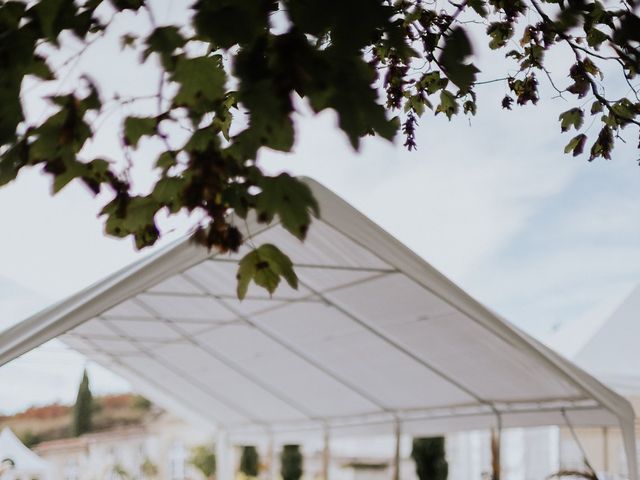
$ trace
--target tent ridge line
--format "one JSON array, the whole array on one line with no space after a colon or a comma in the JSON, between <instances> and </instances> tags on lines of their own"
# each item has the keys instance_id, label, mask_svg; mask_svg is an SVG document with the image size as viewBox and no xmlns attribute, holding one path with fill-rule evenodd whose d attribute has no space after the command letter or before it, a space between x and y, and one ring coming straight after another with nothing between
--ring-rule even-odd
<instances>
[{"instance_id":1,"label":"tent ridge line","mask_svg":"<svg viewBox=\"0 0 640 480\"><path fill-rule=\"evenodd\" d=\"M312 296L297 297L278 297L274 298L257 296L258 295L247 295L243 298L247 300L268 301L275 301L287 303L301 303L303 302L316 303L319 301L313 299ZM147 290L141 293L150 296L167 296L185 298L206 298L211 295L208 293L193 293L169 291L153 291ZM237 296L233 295L219 294L220 298L231 300L237 299ZM180 275L183 275L187 272L181 272Z\"/></svg>"},{"instance_id":2,"label":"tent ridge line","mask_svg":"<svg viewBox=\"0 0 640 480\"><path fill-rule=\"evenodd\" d=\"M174 323L169 322L170 326L173 330L181 335L190 343L196 346L207 355L214 358L225 365L230 369L271 395L311 420L315 420L317 418L310 412L293 400L277 392L257 377L239 366L227 357L207 348L200 342L195 339L187 332ZM145 309L160 319L162 318L158 312L141 299L137 298L135 300ZM181 276L191 282L189 275L183 272Z\"/></svg>"},{"instance_id":3,"label":"tent ridge line","mask_svg":"<svg viewBox=\"0 0 640 480\"><path fill-rule=\"evenodd\" d=\"M396 273L399 271L395 268L362 267L357 267L345 265L339 265L331 264L325 265L294 262L293 267L324 270L330 270L351 271L367 273L367 272L374 273ZM239 260L235 259L214 257L211 257L206 260L216 263L230 263L237 264ZM256 236L265 232L260 232L256 234ZM379 259L385 263L389 263L381 259ZM323 221L318 219L321 223Z\"/></svg>"}]
</instances>

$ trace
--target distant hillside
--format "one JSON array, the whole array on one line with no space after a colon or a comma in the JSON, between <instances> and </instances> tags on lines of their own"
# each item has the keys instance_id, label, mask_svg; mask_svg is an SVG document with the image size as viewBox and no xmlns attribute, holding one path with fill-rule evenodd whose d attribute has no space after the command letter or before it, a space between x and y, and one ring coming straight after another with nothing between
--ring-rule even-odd
<instances>
[{"instance_id":1,"label":"distant hillside","mask_svg":"<svg viewBox=\"0 0 640 480\"><path fill-rule=\"evenodd\" d=\"M71 426L73 406L56 404L37 407L32 407L24 411L11 416L0 416L0 429L8 425L28 447L44 441L71 437ZM119 426L141 424L151 412L152 404L143 396L128 394L94 397L93 426L93 431L103 431Z\"/></svg>"}]
</instances>

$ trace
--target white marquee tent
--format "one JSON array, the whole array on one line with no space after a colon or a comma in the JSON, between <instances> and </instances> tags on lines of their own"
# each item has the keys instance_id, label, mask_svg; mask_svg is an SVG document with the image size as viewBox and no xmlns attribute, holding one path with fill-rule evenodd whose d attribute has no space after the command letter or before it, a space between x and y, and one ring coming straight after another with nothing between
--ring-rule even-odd
<instances>
[{"instance_id":1,"label":"white marquee tent","mask_svg":"<svg viewBox=\"0 0 640 480\"><path fill-rule=\"evenodd\" d=\"M640 354L637 341L640 335L640 286L636 286L631 292L622 292L625 296L616 302L614 307L607 305L605 311L600 311L583 321L573 322L560 329L548 342L549 346L564 354L581 367L615 390L634 395L640 394Z\"/></svg>"},{"instance_id":2,"label":"white marquee tent","mask_svg":"<svg viewBox=\"0 0 640 480\"><path fill-rule=\"evenodd\" d=\"M4 479L11 480L20 478L25 479L34 479L45 480L49 478L51 468L50 464L28 448L17 438L10 428L6 427L0 432L0 479ZM4 465L11 465L10 469L5 472Z\"/></svg>"},{"instance_id":3,"label":"white marquee tent","mask_svg":"<svg viewBox=\"0 0 640 480\"><path fill-rule=\"evenodd\" d=\"M548 425L619 426L624 433L630 478L637 479L632 409L628 402L564 359L493 314L367 218L318 183L308 181L321 207L321 220L315 221L303 245L276 224L266 226L249 221L247 226L255 244L275 243L293 258L300 281L298 291L281 285L271 299L265 290L252 287L242 303L235 298L235 273L239 256L217 255L187 240L169 246L4 332L0 337L0 365L56 337L93 360L129 379L136 388L157 402L218 429L231 439L263 434L290 439L313 432L346 435L400 431L412 435L484 428Z\"/></svg>"}]
</instances>

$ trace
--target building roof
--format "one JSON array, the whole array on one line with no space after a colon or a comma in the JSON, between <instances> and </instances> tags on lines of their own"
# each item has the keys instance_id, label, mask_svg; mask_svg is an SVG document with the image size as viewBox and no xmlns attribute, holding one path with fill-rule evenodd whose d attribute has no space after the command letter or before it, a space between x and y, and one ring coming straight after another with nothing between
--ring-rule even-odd
<instances>
[{"instance_id":1,"label":"building roof","mask_svg":"<svg viewBox=\"0 0 640 480\"><path fill-rule=\"evenodd\" d=\"M634 451L632 408L627 401L566 360L494 314L379 227L326 188L308 180L321 209L321 219L315 221L303 245L276 223L266 226L251 220L240 225L256 245L273 242L292 257L301 284L297 291L282 284L273 296L254 286L242 302L235 297L236 262L247 250L231 256L211 252L187 239L163 249L12 328L0 336L0 365L56 336L86 356L129 379L135 387L157 403L237 436L268 434L294 436L329 428L335 434L391 432L397 424L408 434L423 434L475 428L567 424L579 426L621 425L627 432L628 451ZM630 470L635 479L635 455L631 455Z\"/></svg>"}]
</instances>

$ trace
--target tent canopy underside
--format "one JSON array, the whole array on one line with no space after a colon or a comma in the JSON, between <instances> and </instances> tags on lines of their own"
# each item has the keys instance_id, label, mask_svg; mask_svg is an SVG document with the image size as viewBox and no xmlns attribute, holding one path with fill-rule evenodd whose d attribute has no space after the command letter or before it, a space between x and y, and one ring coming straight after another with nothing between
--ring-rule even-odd
<instances>
[{"instance_id":1,"label":"tent canopy underside","mask_svg":"<svg viewBox=\"0 0 640 480\"><path fill-rule=\"evenodd\" d=\"M293 259L300 284L296 291L282 283L273 296L253 285L242 302L235 295L237 261L246 251L233 255L217 255L187 240L165 248L67 300L11 328L0 337L0 365L54 337L98 363L121 374L145 394L164 405L238 435L269 432L293 434L327 427L338 433L389 431L399 422L404 431L416 434L475 428L561 424L584 425L617 425L634 420L631 408L626 401L565 360L497 317L344 201L313 181L308 181L321 207L321 219L315 221L303 245L277 225L246 224L255 244L275 243Z\"/></svg>"}]
</instances>

